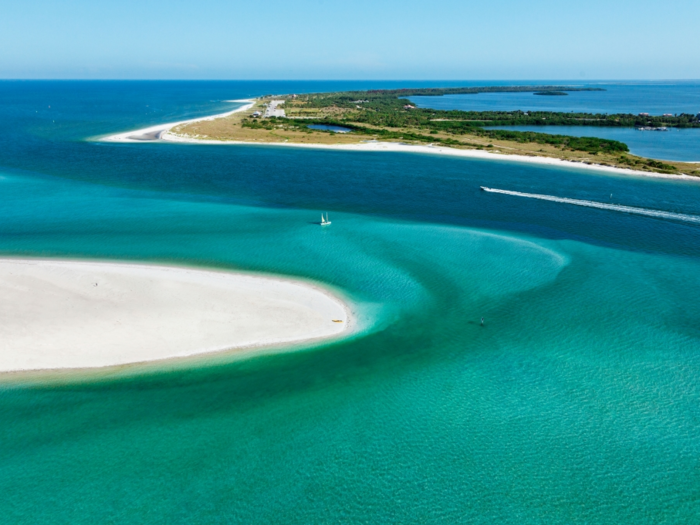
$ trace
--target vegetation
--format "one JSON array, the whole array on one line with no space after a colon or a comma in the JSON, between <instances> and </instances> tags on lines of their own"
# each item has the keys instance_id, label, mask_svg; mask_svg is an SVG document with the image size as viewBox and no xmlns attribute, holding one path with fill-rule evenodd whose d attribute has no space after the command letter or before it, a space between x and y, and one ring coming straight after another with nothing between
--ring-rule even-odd
<instances>
[{"instance_id":1,"label":"vegetation","mask_svg":"<svg viewBox=\"0 0 700 525\"><path fill-rule=\"evenodd\" d=\"M477 88L431 88L365 91L278 96L274 99L284 98L285 118L254 118L251 113L262 108L270 97L258 99L255 106L246 113L237 113L228 118L179 126L175 132L187 137L252 142L285 142L313 144L350 144L370 140L401 142L471 149L488 149L504 154L542 156L580 162L666 173L692 173L700 176L700 167L688 163L668 162L646 159L629 154L627 145L619 141L590 137L580 137L498 129L499 126L523 125L532 126L550 125L628 127L700 127L697 116L685 114L661 117L644 115L525 111L491 111L481 112L417 108L406 96L438 96L448 94L475 94L489 92L529 92L557 96L562 92L583 90L557 86L500 86ZM338 134L331 131L310 129L311 124L339 126L351 129L352 133Z\"/></svg>"},{"instance_id":2,"label":"vegetation","mask_svg":"<svg viewBox=\"0 0 700 525\"><path fill-rule=\"evenodd\" d=\"M647 167L663 173L672 173L678 170L676 167L670 164L651 159L636 158L632 158L625 156L621 156L619 160L621 164L625 164L634 168Z\"/></svg>"},{"instance_id":3,"label":"vegetation","mask_svg":"<svg viewBox=\"0 0 700 525\"><path fill-rule=\"evenodd\" d=\"M244 119L242 122L242 126L246 128L253 129L262 129L271 130L277 127L277 117L266 119L261 119L257 118L253 119Z\"/></svg>"},{"instance_id":4,"label":"vegetation","mask_svg":"<svg viewBox=\"0 0 700 525\"><path fill-rule=\"evenodd\" d=\"M533 132L524 132L505 130L484 130L480 129L473 132L478 135L491 138L521 142L531 142L539 144L548 144L558 146L572 150L584 151L595 154L599 152L613 153L614 152L629 152L628 145L618 141L606 139L601 139L593 137L578 137L548 134Z\"/></svg>"},{"instance_id":5,"label":"vegetation","mask_svg":"<svg viewBox=\"0 0 700 525\"><path fill-rule=\"evenodd\" d=\"M626 152L629 148L625 144L618 141L596 138L584 138L529 132L502 130L485 130L484 126L535 124L540 125L544 122L555 125L564 120L582 122L569 114L510 112L469 112L453 110L449 111L416 108L408 99L398 98L397 93L405 94L420 91L435 94L451 90L385 90L375 91L304 95L288 101L285 106L290 116L307 116L303 121L296 121L296 126L303 127L309 124L342 125L363 133L369 133L386 138L448 144L454 142L454 138L438 138L433 135L447 134L457 136L472 135L497 139L553 145L564 148L592 153L603 152ZM560 92L561 87L540 87L488 88L500 91L516 90L521 91ZM473 90L478 88L463 88L464 90ZM550 115L550 120L541 115ZM455 88L450 91L457 91L461 89Z\"/></svg>"},{"instance_id":6,"label":"vegetation","mask_svg":"<svg viewBox=\"0 0 700 525\"><path fill-rule=\"evenodd\" d=\"M452 119L477 122L481 125L495 126L526 125L535 126L550 125L609 127L664 127L687 128L700 128L700 122L695 115L687 114L682 114L670 116L657 116L626 114L600 114L567 112L515 111L509 112L492 111L488 112L458 112L462 115L452 115Z\"/></svg>"},{"instance_id":7,"label":"vegetation","mask_svg":"<svg viewBox=\"0 0 700 525\"><path fill-rule=\"evenodd\" d=\"M394 90L392 91L373 91L304 95L287 104L288 109L301 108L322 110L330 110L335 113L352 113L349 119L374 125L395 127L410 126L436 127L438 122L452 122L451 127L464 129L471 127L525 125L555 125L578 126L628 127L657 127L700 128L700 121L695 114L683 114L668 116L657 116L626 114L599 114L575 112L515 111L480 111L440 110L416 108L410 100L399 98L394 92L407 91L412 95L414 90ZM558 88L553 88L540 93L556 93ZM503 90L516 88L497 88ZM526 90L532 91L540 87Z\"/></svg>"}]
</instances>

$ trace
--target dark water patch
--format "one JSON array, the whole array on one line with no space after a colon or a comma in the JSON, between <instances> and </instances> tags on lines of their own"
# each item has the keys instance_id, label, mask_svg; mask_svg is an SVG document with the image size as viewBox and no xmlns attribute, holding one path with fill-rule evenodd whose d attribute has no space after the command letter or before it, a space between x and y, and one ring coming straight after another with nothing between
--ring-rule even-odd
<instances>
[{"instance_id":1,"label":"dark water patch","mask_svg":"<svg viewBox=\"0 0 700 525\"><path fill-rule=\"evenodd\" d=\"M311 129L329 131L336 133L348 133L352 131L350 128L340 126L324 125L309 125L308 127Z\"/></svg>"}]
</instances>

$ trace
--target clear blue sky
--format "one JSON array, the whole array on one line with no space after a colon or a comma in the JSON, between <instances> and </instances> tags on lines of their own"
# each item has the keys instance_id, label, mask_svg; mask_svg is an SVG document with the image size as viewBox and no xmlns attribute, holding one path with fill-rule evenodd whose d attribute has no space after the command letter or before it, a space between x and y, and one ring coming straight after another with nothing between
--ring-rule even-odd
<instances>
[{"instance_id":1,"label":"clear blue sky","mask_svg":"<svg viewBox=\"0 0 700 525\"><path fill-rule=\"evenodd\" d=\"M264 2L211 0L50 0L0 0L0 78L188 79L687 79L700 79L700 0L588 0L573 2L565 0L345 0L269 0Z\"/></svg>"}]
</instances>

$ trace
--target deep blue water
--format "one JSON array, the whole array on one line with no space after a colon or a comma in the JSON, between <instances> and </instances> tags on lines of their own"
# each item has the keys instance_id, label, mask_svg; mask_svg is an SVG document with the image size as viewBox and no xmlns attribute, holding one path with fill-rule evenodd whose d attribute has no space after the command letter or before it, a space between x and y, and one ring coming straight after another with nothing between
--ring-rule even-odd
<instances>
[{"instance_id":1,"label":"deep blue water","mask_svg":"<svg viewBox=\"0 0 700 525\"><path fill-rule=\"evenodd\" d=\"M8 523L557 523L695 523L700 515L700 303L700 228L694 223L482 192L480 186L602 202L700 217L700 182L613 175L587 170L416 154L351 152L259 146L215 146L165 143L113 144L89 139L150 124L221 112L237 105L226 101L262 94L402 86L398 83L286 82L0 82L0 254L135 260L268 272L314 279L340 289L354 301L368 328L356 338L294 352L238 360L224 355L187 366L33 381L6 379L0 392L0 512ZM332 212L333 224L322 230L314 223L320 210ZM663 104L663 93L648 95L648 105Z\"/></svg>"}]
</instances>

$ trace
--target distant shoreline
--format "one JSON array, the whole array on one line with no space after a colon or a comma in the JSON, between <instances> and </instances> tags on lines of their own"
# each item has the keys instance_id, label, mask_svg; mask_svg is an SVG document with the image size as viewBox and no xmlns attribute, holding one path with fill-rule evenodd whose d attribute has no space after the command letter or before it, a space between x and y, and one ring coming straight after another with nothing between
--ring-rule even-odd
<instances>
[{"instance_id":1,"label":"distant shoreline","mask_svg":"<svg viewBox=\"0 0 700 525\"><path fill-rule=\"evenodd\" d=\"M226 102L245 102L246 104L234 110L218 114L170 123L161 124L126 132L101 137L96 140L104 142L136 143L160 140L164 137L162 135L174 127L179 125L203 121L213 120L226 117L235 113L245 111L251 108L255 104L255 99L241 99L239 100L230 100Z\"/></svg>"},{"instance_id":2,"label":"distant shoreline","mask_svg":"<svg viewBox=\"0 0 700 525\"><path fill-rule=\"evenodd\" d=\"M679 180L698 180L698 177L684 174L667 174L571 161L549 157L520 155L514 154L510 155L473 149L460 149L444 146L407 144L398 142L367 141L356 144L341 144L333 145L316 143L262 142L202 139L180 136L171 132L172 128L184 124L205 121L211 121L253 108L258 99L241 99L230 102L246 102L247 104L229 112L171 123L158 125L103 137L97 140L104 142L130 143L153 142L165 142L216 145L238 145L277 146L346 151L403 152L440 155L498 161L505 161L598 171L628 175Z\"/></svg>"},{"instance_id":3,"label":"distant shoreline","mask_svg":"<svg viewBox=\"0 0 700 525\"><path fill-rule=\"evenodd\" d=\"M421 145L405 144L393 142L368 141L360 144L340 144L336 145L320 144L305 144L285 142L267 142L225 141L185 138L167 132L159 139L165 142L218 145L235 145L276 146L347 151L383 152L396 152L430 154L498 161L509 161L522 163L574 168L648 177L670 179L693 180L700 180L700 178L684 174L664 174L592 164L588 164L547 157L516 155L508 155L472 149L459 149L442 146Z\"/></svg>"}]
</instances>

